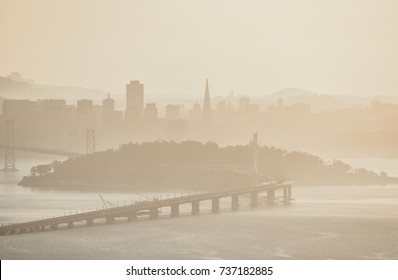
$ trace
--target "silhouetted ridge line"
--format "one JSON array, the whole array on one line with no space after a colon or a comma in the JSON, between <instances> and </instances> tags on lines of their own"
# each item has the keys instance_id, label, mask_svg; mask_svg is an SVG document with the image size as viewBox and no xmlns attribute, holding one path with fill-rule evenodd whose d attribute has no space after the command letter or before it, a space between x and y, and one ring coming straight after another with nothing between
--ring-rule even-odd
<instances>
[{"instance_id":1,"label":"silhouetted ridge line","mask_svg":"<svg viewBox=\"0 0 398 280\"><path fill-rule=\"evenodd\" d=\"M27 176L19 184L42 188L85 190L131 191L138 190L154 190L152 191L181 189L202 190L212 190L223 189L227 187L238 187L252 183L253 178L236 172L232 174L228 170L220 168L233 166L236 168L250 170L254 173L252 149L251 145L241 146L220 147L216 144L211 142L204 144L192 140L180 143L170 142L156 142L137 144L124 144L119 149L99 152L73 159L69 159L57 165L49 172L38 175ZM257 163L258 173L291 178L296 185L364 185L396 183L398 179L389 177L384 173L379 174L365 169L355 169L341 161L335 160L330 163L325 163L321 158L307 153L294 151L290 152L273 147L264 146L257 149ZM187 168L191 166L199 166L208 168Z\"/></svg>"}]
</instances>

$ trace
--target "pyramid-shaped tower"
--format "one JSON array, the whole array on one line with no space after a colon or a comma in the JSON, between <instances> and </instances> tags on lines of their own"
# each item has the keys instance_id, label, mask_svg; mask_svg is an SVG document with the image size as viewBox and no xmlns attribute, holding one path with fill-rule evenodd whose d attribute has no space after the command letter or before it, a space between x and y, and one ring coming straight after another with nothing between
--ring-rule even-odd
<instances>
[{"instance_id":1,"label":"pyramid-shaped tower","mask_svg":"<svg viewBox=\"0 0 398 280\"><path fill-rule=\"evenodd\" d=\"M204 100L203 109L203 124L204 134L205 140L210 140L212 128L212 117L211 108L210 97L209 92L208 79L206 79L206 84Z\"/></svg>"}]
</instances>

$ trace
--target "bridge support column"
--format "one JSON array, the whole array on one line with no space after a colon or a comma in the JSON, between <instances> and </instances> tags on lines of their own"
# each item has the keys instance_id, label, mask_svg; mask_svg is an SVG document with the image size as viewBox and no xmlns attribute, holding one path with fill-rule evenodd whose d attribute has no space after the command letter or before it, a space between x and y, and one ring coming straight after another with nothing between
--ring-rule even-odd
<instances>
[{"instance_id":1,"label":"bridge support column","mask_svg":"<svg viewBox=\"0 0 398 280\"><path fill-rule=\"evenodd\" d=\"M270 189L268 190L267 191L267 205L273 205L274 203L275 193L275 189Z\"/></svg>"},{"instance_id":2,"label":"bridge support column","mask_svg":"<svg viewBox=\"0 0 398 280\"><path fill-rule=\"evenodd\" d=\"M192 202L192 215L198 215L200 211L200 205L199 203L201 202L197 201L193 201L195 202Z\"/></svg>"},{"instance_id":3,"label":"bridge support column","mask_svg":"<svg viewBox=\"0 0 398 280\"><path fill-rule=\"evenodd\" d=\"M58 225L56 224L54 224L50 226L51 230L57 230L58 229Z\"/></svg>"},{"instance_id":4,"label":"bridge support column","mask_svg":"<svg viewBox=\"0 0 398 280\"><path fill-rule=\"evenodd\" d=\"M114 222L115 221L115 217L113 216L110 216L106 217L106 223L109 224Z\"/></svg>"},{"instance_id":5,"label":"bridge support column","mask_svg":"<svg viewBox=\"0 0 398 280\"><path fill-rule=\"evenodd\" d=\"M175 217L179 216L179 204L173 204L175 205L171 205L171 217Z\"/></svg>"},{"instance_id":6,"label":"bridge support column","mask_svg":"<svg viewBox=\"0 0 398 280\"><path fill-rule=\"evenodd\" d=\"M20 235L21 233L25 233L27 230L25 228L22 228L20 229L19 230Z\"/></svg>"},{"instance_id":7,"label":"bridge support column","mask_svg":"<svg viewBox=\"0 0 398 280\"><path fill-rule=\"evenodd\" d=\"M213 198L212 201L212 213L218 213L220 208L219 205L219 198Z\"/></svg>"},{"instance_id":8,"label":"bridge support column","mask_svg":"<svg viewBox=\"0 0 398 280\"><path fill-rule=\"evenodd\" d=\"M137 218L137 211L132 211L134 212L129 213L127 217L128 222L131 222L136 220Z\"/></svg>"},{"instance_id":9,"label":"bridge support column","mask_svg":"<svg viewBox=\"0 0 398 280\"><path fill-rule=\"evenodd\" d=\"M45 231L45 226L40 226L40 230L43 231Z\"/></svg>"},{"instance_id":10,"label":"bridge support column","mask_svg":"<svg viewBox=\"0 0 398 280\"><path fill-rule=\"evenodd\" d=\"M88 218L86 221L86 226L91 226L93 223L93 219L92 218Z\"/></svg>"},{"instance_id":11,"label":"bridge support column","mask_svg":"<svg viewBox=\"0 0 398 280\"><path fill-rule=\"evenodd\" d=\"M250 205L252 208L256 208L258 205L258 192L252 192L251 195L251 200Z\"/></svg>"},{"instance_id":12,"label":"bridge support column","mask_svg":"<svg viewBox=\"0 0 398 280\"><path fill-rule=\"evenodd\" d=\"M71 223L68 223L68 228L73 228L74 226L73 222L69 222Z\"/></svg>"},{"instance_id":13,"label":"bridge support column","mask_svg":"<svg viewBox=\"0 0 398 280\"><path fill-rule=\"evenodd\" d=\"M158 217L158 208L151 208L150 211L150 219L154 219Z\"/></svg>"},{"instance_id":14,"label":"bridge support column","mask_svg":"<svg viewBox=\"0 0 398 280\"><path fill-rule=\"evenodd\" d=\"M32 226L29 230L30 232L34 232L35 230L34 226L33 228Z\"/></svg>"},{"instance_id":15,"label":"bridge support column","mask_svg":"<svg viewBox=\"0 0 398 280\"><path fill-rule=\"evenodd\" d=\"M288 185L283 187L283 201L285 205L286 205L290 204L291 198L291 185Z\"/></svg>"},{"instance_id":16,"label":"bridge support column","mask_svg":"<svg viewBox=\"0 0 398 280\"><path fill-rule=\"evenodd\" d=\"M239 195L232 195L231 199L232 201L232 205L231 207L233 211L237 211L239 207Z\"/></svg>"}]
</instances>

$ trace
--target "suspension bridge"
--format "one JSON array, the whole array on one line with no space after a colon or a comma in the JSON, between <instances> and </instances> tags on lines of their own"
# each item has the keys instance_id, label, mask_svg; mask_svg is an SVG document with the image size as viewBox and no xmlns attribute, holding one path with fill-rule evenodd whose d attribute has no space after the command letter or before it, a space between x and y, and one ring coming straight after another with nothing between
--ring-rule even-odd
<instances>
[{"instance_id":1,"label":"suspension bridge","mask_svg":"<svg viewBox=\"0 0 398 280\"><path fill-rule=\"evenodd\" d=\"M5 150L4 157L5 160L4 167L1 171L6 172L13 172L17 171L16 164L16 159L15 152L18 151L31 152L45 154L60 156L73 157L79 157L85 154L81 153L59 149L54 149L39 147L33 147L22 145L15 145L15 129L13 120L6 120L5 127L5 143L0 145L0 149ZM87 129L86 134L86 154L94 153L96 150L96 146L95 129Z\"/></svg>"}]
</instances>

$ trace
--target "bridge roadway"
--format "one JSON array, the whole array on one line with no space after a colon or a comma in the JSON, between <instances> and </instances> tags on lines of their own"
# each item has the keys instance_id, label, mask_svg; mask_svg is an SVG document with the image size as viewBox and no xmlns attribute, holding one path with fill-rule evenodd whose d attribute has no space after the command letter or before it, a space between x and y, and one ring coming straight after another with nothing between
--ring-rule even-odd
<instances>
[{"instance_id":1,"label":"bridge roadway","mask_svg":"<svg viewBox=\"0 0 398 280\"><path fill-rule=\"evenodd\" d=\"M179 206L183 204L192 204L191 215L196 215L200 213L200 201L212 200L212 212L216 213L220 211L219 200L225 197L231 197L231 210L236 211L239 207L239 195L247 194L251 194L251 207L257 207L258 201L258 194L262 192L267 192L267 204L272 205L275 200L275 191L279 189L283 191L283 203L290 204L292 199L291 192L291 182L287 180L283 181L269 182L245 188L230 189L225 191L211 192L197 194L158 200L138 202L130 205L98 210L52 218L28 222L7 225L0 227L0 235L40 231L48 229L55 230L62 224L72 228L76 222L86 222L87 227L92 225L95 219L106 219L106 223L112 223L117 217L126 217L128 221L136 220L137 216L148 215L152 219L158 217L159 209L163 207L171 207L171 216L175 217L179 215Z\"/></svg>"},{"instance_id":2,"label":"bridge roadway","mask_svg":"<svg viewBox=\"0 0 398 280\"><path fill-rule=\"evenodd\" d=\"M78 153L65 151L53 149L41 148L36 148L21 146L10 146L2 144L0 144L0 149L11 149L17 151L21 151L38 153L54 155L72 157L78 157L83 155L84 154Z\"/></svg>"}]
</instances>

